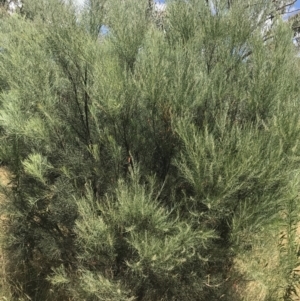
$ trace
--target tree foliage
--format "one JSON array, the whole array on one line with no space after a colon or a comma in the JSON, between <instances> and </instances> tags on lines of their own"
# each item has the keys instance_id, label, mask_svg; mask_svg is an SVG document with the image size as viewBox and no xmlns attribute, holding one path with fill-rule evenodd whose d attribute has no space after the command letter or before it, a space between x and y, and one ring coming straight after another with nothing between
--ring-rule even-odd
<instances>
[{"instance_id":1,"label":"tree foliage","mask_svg":"<svg viewBox=\"0 0 300 301\"><path fill-rule=\"evenodd\" d=\"M21 13L1 20L0 89L1 162L14 174L10 189L6 189L7 201L2 205L7 217L4 244L8 260L7 277L15 297L33 300L194 300L245 300L240 291L245 280L260 281L266 288L263 300L289 300L295 288L296 277L292 271L298 264L295 228L298 222L299 158L299 75L292 38L292 30L274 13L274 24L268 29L265 22L277 8L275 1L233 1L229 7L227 1L213 1L213 7L206 1L170 1L162 19L147 0L89 0L80 12L71 2L56 0L45 1L25 0ZM254 251L270 240L279 252L278 278L266 272L261 276L238 267L247 257L256 260ZM280 242L279 231L285 238Z\"/></svg>"}]
</instances>

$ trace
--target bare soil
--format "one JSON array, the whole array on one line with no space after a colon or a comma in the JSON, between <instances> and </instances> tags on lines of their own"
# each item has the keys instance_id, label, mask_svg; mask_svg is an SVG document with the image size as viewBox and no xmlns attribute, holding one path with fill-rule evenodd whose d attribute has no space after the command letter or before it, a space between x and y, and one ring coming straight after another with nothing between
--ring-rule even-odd
<instances>
[{"instance_id":1,"label":"bare soil","mask_svg":"<svg viewBox=\"0 0 300 301\"><path fill-rule=\"evenodd\" d=\"M6 286L5 279L5 260L3 251L0 247L0 301L9 300L7 297L9 293ZM11 174L8 170L8 169L4 167L0 167L0 186L9 187L11 179ZM5 217L1 212L0 215L0 234L3 233L3 229L5 218ZM1 203L5 201L5 197L1 192L0 194L0 201Z\"/></svg>"}]
</instances>

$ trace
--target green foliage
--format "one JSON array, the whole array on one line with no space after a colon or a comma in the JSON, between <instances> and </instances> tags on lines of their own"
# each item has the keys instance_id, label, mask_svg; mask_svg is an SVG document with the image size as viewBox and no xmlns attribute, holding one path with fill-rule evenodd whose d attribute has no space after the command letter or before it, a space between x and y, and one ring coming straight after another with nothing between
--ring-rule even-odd
<instances>
[{"instance_id":1,"label":"green foliage","mask_svg":"<svg viewBox=\"0 0 300 301\"><path fill-rule=\"evenodd\" d=\"M160 204L154 194L154 182L148 189L143 185L139 184L140 180L137 172L127 184L120 180L114 196L108 196L102 204L96 203L91 188L87 187L87 197L76 200L80 217L76 223L75 231L78 238L77 242L80 279L75 279L71 273L69 281L65 276L66 271L56 270L56 275L50 280L54 284L59 285L71 291L74 298L80 300L88 294L92 300L131 300L128 295L134 296L143 295L145 299L168 298L175 296L182 298L182 288L187 297L195 299L202 289L199 282L207 261L204 255L210 242L215 236L213 231L193 226L178 216L174 216ZM192 266L197 267L197 271L190 270ZM118 292L118 298L112 292ZM190 286L195 288L190 292Z\"/></svg>"},{"instance_id":2,"label":"green foliage","mask_svg":"<svg viewBox=\"0 0 300 301\"><path fill-rule=\"evenodd\" d=\"M271 28L266 28L265 21L276 8L273 1L235 1L231 6L225 1L214 1L214 12L207 1L170 1L161 17L147 1L89 0L80 12L71 2L25 0L21 13L1 19L0 84L0 160L14 174L10 187L3 190L8 200L2 204L5 215L5 232L2 245L6 255L7 283L13 298L32 300L139 300L143 301L164 300L289 300L296 291L298 256L297 230L299 211L299 143L300 133L298 93L299 71L295 68L297 57L291 40L292 32L277 15ZM259 287L264 287L262 294L251 294L246 282L250 278ZM263 270L272 263L268 255L271 249L277 257L275 278L273 268ZM104 24L109 29L105 35L99 32Z\"/></svg>"}]
</instances>

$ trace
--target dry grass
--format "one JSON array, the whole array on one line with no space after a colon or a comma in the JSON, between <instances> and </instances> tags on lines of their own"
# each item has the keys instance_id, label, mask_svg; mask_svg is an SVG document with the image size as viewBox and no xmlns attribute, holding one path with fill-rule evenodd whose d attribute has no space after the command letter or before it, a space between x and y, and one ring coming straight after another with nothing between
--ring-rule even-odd
<instances>
[{"instance_id":1,"label":"dry grass","mask_svg":"<svg viewBox=\"0 0 300 301\"><path fill-rule=\"evenodd\" d=\"M276 291L280 288L276 287L282 278L282 276L279 272L279 258L278 241L277 237L273 235L269 235L265 240L253 243L253 248L247 252L241 254L237 256L234 263L236 272L241 275L241 278L236 281L235 290L237 295L240 300L249 301L265 301L271 291Z\"/></svg>"},{"instance_id":2,"label":"dry grass","mask_svg":"<svg viewBox=\"0 0 300 301\"><path fill-rule=\"evenodd\" d=\"M233 292L234 300L251 301L271 301L284 300L283 297L288 284L286 278L286 271L281 263L281 259L284 253L279 248L287 242L279 239L283 232L276 231L273 229L264 229L265 234L260 233L257 236L253 235L252 242L252 249L247 251L242 251L235 257L234 264L233 275L238 275L233 287ZM296 293L292 293L290 300L296 301L300 301L300 282L296 288ZM300 245L300 222L297 228L296 244ZM300 275L300 266L294 270L295 275Z\"/></svg>"},{"instance_id":3,"label":"dry grass","mask_svg":"<svg viewBox=\"0 0 300 301\"><path fill-rule=\"evenodd\" d=\"M5 186L9 186L11 179L11 174L8 169L4 167L0 167L0 184Z\"/></svg>"},{"instance_id":4,"label":"dry grass","mask_svg":"<svg viewBox=\"0 0 300 301\"><path fill-rule=\"evenodd\" d=\"M8 301L12 300L8 285L7 284L5 278L6 280L5 274L6 276L5 265L6 267L5 260L5 255L1 247L0 249L0 301ZM0 186L5 187L9 187L11 179L11 175L7 168L3 167L0 167ZM6 220L5 216L2 214L0 214L0 229L3 229L5 220ZM4 195L0 193L0 201L1 203L5 202L5 197ZM0 230L0 237L3 233L4 232ZM2 236L0 238L2 241Z\"/></svg>"}]
</instances>

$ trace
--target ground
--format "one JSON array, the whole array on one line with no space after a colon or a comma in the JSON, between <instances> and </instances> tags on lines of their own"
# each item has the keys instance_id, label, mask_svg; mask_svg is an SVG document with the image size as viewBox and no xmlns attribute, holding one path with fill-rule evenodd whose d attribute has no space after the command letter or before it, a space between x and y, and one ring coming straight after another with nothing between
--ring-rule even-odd
<instances>
[{"instance_id":1,"label":"ground","mask_svg":"<svg viewBox=\"0 0 300 301\"><path fill-rule=\"evenodd\" d=\"M0 247L0 301L5 301L10 299L6 298L10 295L9 294L6 290L5 275L5 262L3 250ZM10 174L8 170L4 167L0 167L0 186L8 187L10 183ZM5 216L4 215L0 213L0 229L3 228L3 224L5 220ZM0 202L1 202L5 201L4 196L4 195L0 193ZM0 230L0 236L3 231Z\"/></svg>"}]
</instances>

